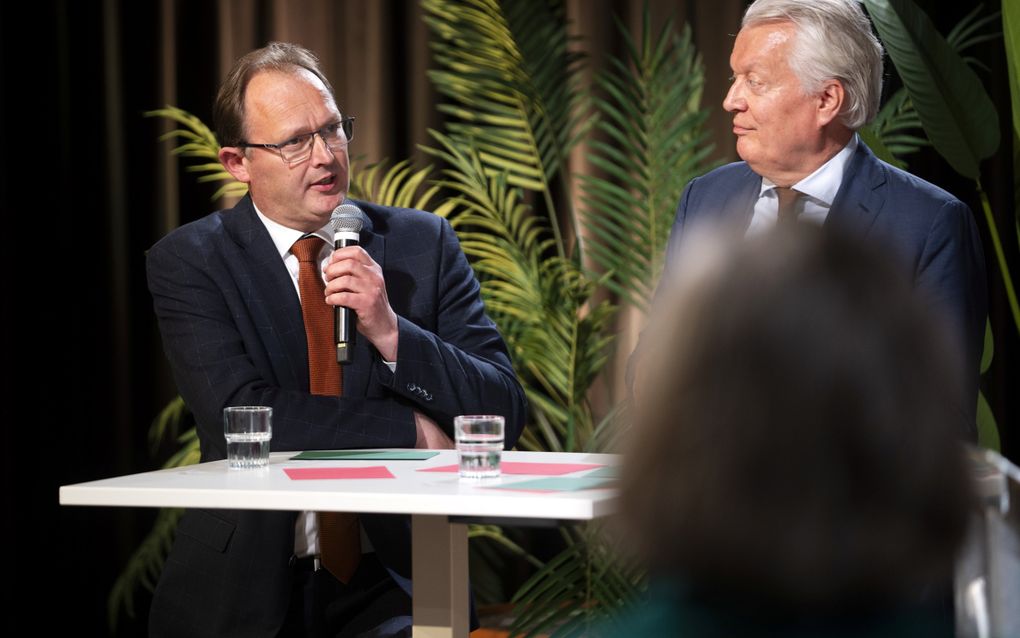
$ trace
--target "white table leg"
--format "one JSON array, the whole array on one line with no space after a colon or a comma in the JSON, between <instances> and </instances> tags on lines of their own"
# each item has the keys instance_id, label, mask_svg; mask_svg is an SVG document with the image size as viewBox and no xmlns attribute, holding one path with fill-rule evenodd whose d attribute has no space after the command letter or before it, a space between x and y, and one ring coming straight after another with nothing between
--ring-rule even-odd
<instances>
[{"instance_id":1,"label":"white table leg","mask_svg":"<svg viewBox=\"0 0 1020 638\"><path fill-rule=\"evenodd\" d=\"M446 516L424 515L413 515L412 520L412 536L413 638L469 638L468 554L467 528L465 524L450 523Z\"/></svg>"}]
</instances>

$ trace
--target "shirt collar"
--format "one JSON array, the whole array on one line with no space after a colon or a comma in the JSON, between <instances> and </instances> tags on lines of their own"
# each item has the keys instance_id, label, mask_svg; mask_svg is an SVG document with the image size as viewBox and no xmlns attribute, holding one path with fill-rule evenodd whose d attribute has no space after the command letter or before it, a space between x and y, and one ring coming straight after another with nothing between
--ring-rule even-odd
<instances>
[{"instance_id":1,"label":"shirt collar","mask_svg":"<svg viewBox=\"0 0 1020 638\"><path fill-rule=\"evenodd\" d=\"M252 201L255 212L266 228L281 257L286 258L295 242L308 234L313 234L324 240L326 244L332 246L332 227L329 222L313 233L307 233L284 226L265 216Z\"/></svg>"}]
</instances>

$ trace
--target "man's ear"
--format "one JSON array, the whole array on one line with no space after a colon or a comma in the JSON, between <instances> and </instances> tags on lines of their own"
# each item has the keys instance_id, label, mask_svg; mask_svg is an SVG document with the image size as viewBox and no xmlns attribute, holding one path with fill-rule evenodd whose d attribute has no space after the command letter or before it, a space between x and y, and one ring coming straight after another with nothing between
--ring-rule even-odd
<instances>
[{"instance_id":1,"label":"man's ear","mask_svg":"<svg viewBox=\"0 0 1020 638\"><path fill-rule=\"evenodd\" d=\"M219 150L218 157L221 163L228 172L238 181L244 183L250 183L250 178L247 165L245 153L245 149L237 147L223 147Z\"/></svg>"},{"instance_id":2,"label":"man's ear","mask_svg":"<svg viewBox=\"0 0 1020 638\"><path fill-rule=\"evenodd\" d=\"M833 79L825 82L821 91L817 94L818 104L817 114L819 127L823 127L836 119L840 115L845 99L845 95L844 88L839 80Z\"/></svg>"}]
</instances>

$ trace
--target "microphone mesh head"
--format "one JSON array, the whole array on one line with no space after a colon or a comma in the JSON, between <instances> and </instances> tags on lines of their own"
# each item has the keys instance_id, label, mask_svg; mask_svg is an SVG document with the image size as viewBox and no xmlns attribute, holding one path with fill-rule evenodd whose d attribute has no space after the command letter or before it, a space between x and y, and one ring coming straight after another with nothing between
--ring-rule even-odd
<instances>
[{"instance_id":1,"label":"microphone mesh head","mask_svg":"<svg viewBox=\"0 0 1020 638\"><path fill-rule=\"evenodd\" d=\"M335 208L332 213L331 220L334 232L349 232L360 233L364 225L365 218L363 211L354 204L344 203Z\"/></svg>"}]
</instances>

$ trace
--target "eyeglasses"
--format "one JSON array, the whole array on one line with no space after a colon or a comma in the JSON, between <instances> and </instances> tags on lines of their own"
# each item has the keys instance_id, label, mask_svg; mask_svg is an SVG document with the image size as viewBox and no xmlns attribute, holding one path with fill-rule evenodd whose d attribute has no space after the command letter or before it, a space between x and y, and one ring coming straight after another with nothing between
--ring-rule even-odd
<instances>
[{"instance_id":1,"label":"eyeglasses","mask_svg":"<svg viewBox=\"0 0 1020 638\"><path fill-rule=\"evenodd\" d=\"M253 147L270 149L278 152L282 160L287 164L301 163L311 157L315 134L319 136L330 151L338 151L344 149L353 138L353 116L349 116L325 126L315 131L301 134L277 144L240 142L237 146L241 148Z\"/></svg>"}]
</instances>

